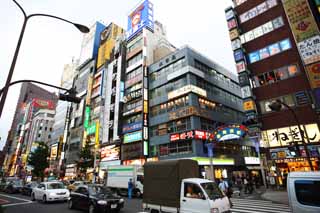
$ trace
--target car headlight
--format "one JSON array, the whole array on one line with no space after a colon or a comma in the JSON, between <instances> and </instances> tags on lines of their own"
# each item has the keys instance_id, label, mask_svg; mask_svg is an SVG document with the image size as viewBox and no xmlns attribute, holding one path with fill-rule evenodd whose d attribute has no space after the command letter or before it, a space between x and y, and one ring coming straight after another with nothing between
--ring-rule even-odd
<instances>
[{"instance_id":1,"label":"car headlight","mask_svg":"<svg viewBox=\"0 0 320 213\"><path fill-rule=\"evenodd\" d=\"M100 200L96 202L100 205L107 205L107 201L104 200Z\"/></svg>"},{"instance_id":2,"label":"car headlight","mask_svg":"<svg viewBox=\"0 0 320 213\"><path fill-rule=\"evenodd\" d=\"M121 198L119 201L121 203L125 202L123 201L125 200Z\"/></svg>"},{"instance_id":3,"label":"car headlight","mask_svg":"<svg viewBox=\"0 0 320 213\"><path fill-rule=\"evenodd\" d=\"M49 196L55 196L55 193L49 193Z\"/></svg>"}]
</instances>

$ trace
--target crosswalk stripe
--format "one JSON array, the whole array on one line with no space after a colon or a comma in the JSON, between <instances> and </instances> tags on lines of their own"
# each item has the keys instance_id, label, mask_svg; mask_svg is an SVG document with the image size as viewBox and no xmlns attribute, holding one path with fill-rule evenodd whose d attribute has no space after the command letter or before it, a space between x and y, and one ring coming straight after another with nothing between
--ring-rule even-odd
<instances>
[{"instance_id":1,"label":"crosswalk stripe","mask_svg":"<svg viewBox=\"0 0 320 213\"><path fill-rule=\"evenodd\" d=\"M233 203L233 208L231 208L231 211L237 213L287 213L291 212L291 210L288 205L282 204L273 203L272 201L259 200L243 199L238 199L230 198Z\"/></svg>"}]
</instances>

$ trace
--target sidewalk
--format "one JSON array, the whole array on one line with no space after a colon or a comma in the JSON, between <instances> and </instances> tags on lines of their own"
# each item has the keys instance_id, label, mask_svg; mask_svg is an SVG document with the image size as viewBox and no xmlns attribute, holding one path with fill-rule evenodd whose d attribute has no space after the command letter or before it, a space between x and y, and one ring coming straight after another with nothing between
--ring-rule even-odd
<instances>
[{"instance_id":1,"label":"sidewalk","mask_svg":"<svg viewBox=\"0 0 320 213\"><path fill-rule=\"evenodd\" d=\"M287 191L285 190L271 190L269 189L265 191L261 196L262 199L269 200L277 203L286 204L288 205L289 204Z\"/></svg>"}]
</instances>

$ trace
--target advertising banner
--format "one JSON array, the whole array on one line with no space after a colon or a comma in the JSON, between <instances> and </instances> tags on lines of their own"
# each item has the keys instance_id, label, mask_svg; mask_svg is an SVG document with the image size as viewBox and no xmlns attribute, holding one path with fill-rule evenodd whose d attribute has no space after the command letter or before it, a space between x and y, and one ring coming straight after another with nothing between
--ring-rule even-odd
<instances>
[{"instance_id":1,"label":"advertising banner","mask_svg":"<svg viewBox=\"0 0 320 213\"><path fill-rule=\"evenodd\" d=\"M85 111L84 126L86 128L88 128L89 124L91 110L89 106L86 106Z\"/></svg>"},{"instance_id":2,"label":"advertising banner","mask_svg":"<svg viewBox=\"0 0 320 213\"><path fill-rule=\"evenodd\" d=\"M152 30L154 29L153 10L153 5L149 0L145 0L142 4L137 7L128 17L127 37L129 39L142 30L142 28L146 27Z\"/></svg>"},{"instance_id":3,"label":"advertising banner","mask_svg":"<svg viewBox=\"0 0 320 213\"><path fill-rule=\"evenodd\" d=\"M172 91L168 93L168 99L172 99L174 98L188 93L191 92L195 93L201 96L207 97L207 92L201 88L198 87L193 85L187 85L183 87L176 90Z\"/></svg>"},{"instance_id":4,"label":"advertising banner","mask_svg":"<svg viewBox=\"0 0 320 213\"><path fill-rule=\"evenodd\" d=\"M143 144L141 143L135 143L131 144L126 144L121 146L121 158L124 160L135 159L139 158L143 156Z\"/></svg>"},{"instance_id":5,"label":"advertising banner","mask_svg":"<svg viewBox=\"0 0 320 213\"><path fill-rule=\"evenodd\" d=\"M123 143L129 143L142 140L142 131L136 131L138 132L129 133L124 135L124 139Z\"/></svg>"},{"instance_id":6,"label":"advertising banner","mask_svg":"<svg viewBox=\"0 0 320 213\"><path fill-rule=\"evenodd\" d=\"M94 122L93 124L89 125L89 126L86 131L88 136L89 135L95 134L96 130L96 123Z\"/></svg>"},{"instance_id":7,"label":"advertising banner","mask_svg":"<svg viewBox=\"0 0 320 213\"><path fill-rule=\"evenodd\" d=\"M254 111L255 110L255 106L254 101L250 100L249 101L245 101L243 104L243 107L244 111Z\"/></svg>"},{"instance_id":8,"label":"advertising banner","mask_svg":"<svg viewBox=\"0 0 320 213\"><path fill-rule=\"evenodd\" d=\"M100 149L101 161L108 161L119 160L120 158L120 146L112 145L108 146L107 146Z\"/></svg>"},{"instance_id":9,"label":"advertising banner","mask_svg":"<svg viewBox=\"0 0 320 213\"><path fill-rule=\"evenodd\" d=\"M92 87L93 81L93 77L91 76L89 76L88 79L87 91L86 100L86 105L90 105L91 103Z\"/></svg>"},{"instance_id":10,"label":"advertising banner","mask_svg":"<svg viewBox=\"0 0 320 213\"><path fill-rule=\"evenodd\" d=\"M127 124L123 126L122 131L123 134L135 131L142 129L142 122L140 121L141 122L130 123L132 124Z\"/></svg>"},{"instance_id":11,"label":"advertising banner","mask_svg":"<svg viewBox=\"0 0 320 213\"><path fill-rule=\"evenodd\" d=\"M32 101L32 104L34 108L39 108L54 109L54 105L52 101L48 100L44 100L36 98L35 97Z\"/></svg>"},{"instance_id":12,"label":"advertising banner","mask_svg":"<svg viewBox=\"0 0 320 213\"><path fill-rule=\"evenodd\" d=\"M320 35L318 35L311 38L310 38L298 43L297 46L299 50L300 54L301 57L305 64L310 64L315 62L320 61Z\"/></svg>"},{"instance_id":13,"label":"advertising banner","mask_svg":"<svg viewBox=\"0 0 320 213\"><path fill-rule=\"evenodd\" d=\"M50 154L50 158L54 160L55 158L56 160L58 149L58 144L55 144L51 146Z\"/></svg>"},{"instance_id":14,"label":"advertising banner","mask_svg":"<svg viewBox=\"0 0 320 213\"><path fill-rule=\"evenodd\" d=\"M318 28L316 23L314 19L307 0L282 0L284 9L286 13L293 34L295 38L297 43L298 43L319 34Z\"/></svg>"}]
</instances>

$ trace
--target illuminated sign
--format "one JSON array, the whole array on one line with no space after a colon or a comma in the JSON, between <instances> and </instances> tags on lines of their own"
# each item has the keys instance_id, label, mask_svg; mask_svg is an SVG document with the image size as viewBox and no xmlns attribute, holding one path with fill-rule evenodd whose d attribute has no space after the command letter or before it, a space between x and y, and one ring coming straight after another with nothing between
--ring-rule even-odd
<instances>
[{"instance_id":1,"label":"illuminated sign","mask_svg":"<svg viewBox=\"0 0 320 213\"><path fill-rule=\"evenodd\" d=\"M297 46L299 50L301 58L302 58L305 64L310 64L315 62L320 61L320 35L318 35L313 37L312 37L303 41L298 43Z\"/></svg>"},{"instance_id":2,"label":"illuminated sign","mask_svg":"<svg viewBox=\"0 0 320 213\"><path fill-rule=\"evenodd\" d=\"M201 96L207 97L207 92L204 90L196 86L192 85L185 85L187 86L183 86L183 87L176 90L172 91L168 93L168 99L172 99L179 96L192 92L197 94Z\"/></svg>"},{"instance_id":3,"label":"illuminated sign","mask_svg":"<svg viewBox=\"0 0 320 213\"><path fill-rule=\"evenodd\" d=\"M244 111L254 111L255 110L255 106L254 101L250 100L249 101L245 101L243 104L243 107Z\"/></svg>"},{"instance_id":4,"label":"illuminated sign","mask_svg":"<svg viewBox=\"0 0 320 213\"><path fill-rule=\"evenodd\" d=\"M124 135L124 143L128 143L142 140L142 131L136 131L138 132L129 133Z\"/></svg>"},{"instance_id":5,"label":"illuminated sign","mask_svg":"<svg viewBox=\"0 0 320 213\"><path fill-rule=\"evenodd\" d=\"M106 161L119 160L120 158L120 147L115 145L109 145L111 146L107 146L100 149L101 161Z\"/></svg>"},{"instance_id":6,"label":"illuminated sign","mask_svg":"<svg viewBox=\"0 0 320 213\"><path fill-rule=\"evenodd\" d=\"M142 129L142 122L140 121L141 122L130 123L132 124L127 124L123 126L122 131L123 134L135 131Z\"/></svg>"},{"instance_id":7,"label":"illuminated sign","mask_svg":"<svg viewBox=\"0 0 320 213\"><path fill-rule=\"evenodd\" d=\"M239 31L236 29L234 29L229 32L230 40L232 40L239 37Z\"/></svg>"},{"instance_id":8,"label":"illuminated sign","mask_svg":"<svg viewBox=\"0 0 320 213\"><path fill-rule=\"evenodd\" d=\"M89 124L90 114L91 110L89 106L86 106L85 111L85 112L84 127L87 128L88 128Z\"/></svg>"},{"instance_id":9,"label":"illuminated sign","mask_svg":"<svg viewBox=\"0 0 320 213\"><path fill-rule=\"evenodd\" d=\"M192 130L187 132L172 134L170 136L170 142L172 142L182 140L195 139L204 140L208 140L213 138L213 135L210 133L206 131L198 130Z\"/></svg>"},{"instance_id":10,"label":"illuminated sign","mask_svg":"<svg viewBox=\"0 0 320 213\"><path fill-rule=\"evenodd\" d=\"M291 126L289 127L283 127L283 128L267 130L262 132L262 136L263 142L266 145L270 147L285 146L289 145L292 142L300 142L302 141L302 137L299 130L298 126ZM303 136L306 142L307 142L307 137L311 143L320 141L320 133L317 124L309 124L307 125L301 125L301 127L303 131ZM306 129L306 134L305 132Z\"/></svg>"},{"instance_id":11,"label":"illuminated sign","mask_svg":"<svg viewBox=\"0 0 320 213\"><path fill-rule=\"evenodd\" d=\"M55 144L51 146L50 154L50 158L54 160L55 159L56 159L58 152L58 144Z\"/></svg>"},{"instance_id":12,"label":"illuminated sign","mask_svg":"<svg viewBox=\"0 0 320 213\"><path fill-rule=\"evenodd\" d=\"M258 164L259 166L260 162L260 159L256 157L245 157L244 156L245 164Z\"/></svg>"},{"instance_id":13,"label":"illuminated sign","mask_svg":"<svg viewBox=\"0 0 320 213\"><path fill-rule=\"evenodd\" d=\"M245 135L248 131L248 129L243 125L235 124L231 124L233 125L228 125L222 126L218 128L214 131L213 136L214 140L218 142L223 141L230 140L239 139L245 136Z\"/></svg>"},{"instance_id":14,"label":"illuminated sign","mask_svg":"<svg viewBox=\"0 0 320 213\"><path fill-rule=\"evenodd\" d=\"M96 130L96 123L94 123L89 126L88 127L86 131L88 136L89 135L95 134Z\"/></svg>"},{"instance_id":15,"label":"illuminated sign","mask_svg":"<svg viewBox=\"0 0 320 213\"><path fill-rule=\"evenodd\" d=\"M137 7L128 17L127 37L129 39L137 33L141 31L144 27L150 28L152 30L154 29L153 14L153 4L147 0L145 0L142 4Z\"/></svg>"},{"instance_id":16,"label":"illuminated sign","mask_svg":"<svg viewBox=\"0 0 320 213\"><path fill-rule=\"evenodd\" d=\"M236 63L236 68L238 73L240 73L246 71L246 65L244 61L239 61L241 62Z\"/></svg>"}]
</instances>

